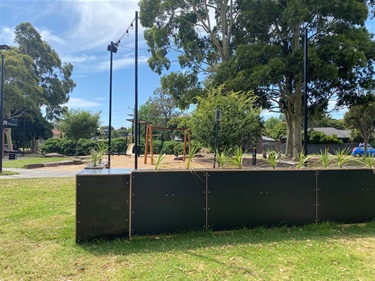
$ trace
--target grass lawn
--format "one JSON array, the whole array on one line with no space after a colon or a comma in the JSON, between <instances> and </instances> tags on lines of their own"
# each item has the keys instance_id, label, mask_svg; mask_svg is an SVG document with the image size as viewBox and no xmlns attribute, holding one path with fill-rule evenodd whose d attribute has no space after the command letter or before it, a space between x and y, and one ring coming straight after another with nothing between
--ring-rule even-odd
<instances>
[{"instance_id":1,"label":"grass lawn","mask_svg":"<svg viewBox=\"0 0 375 281\"><path fill-rule=\"evenodd\" d=\"M70 158L58 157L51 158L33 157L17 157L17 159L15 160L4 161L3 164L3 168L22 168L26 165L31 164L35 164L53 162L58 162L63 161L70 160Z\"/></svg>"},{"instance_id":2,"label":"grass lawn","mask_svg":"<svg viewBox=\"0 0 375 281\"><path fill-rule=\"evenodd\" d=\"M0 280L167 280L374 280L375 272L375 223L345 226L333 224L310 225L305 227L244 229L230 232L198 232L148 237L134 237L131 241L121 240L108 241L101 240L79 245L74 243L75 189L75 179L63 178L35 179L2 180L0 186Z\"/></svg>"}]
</instances>

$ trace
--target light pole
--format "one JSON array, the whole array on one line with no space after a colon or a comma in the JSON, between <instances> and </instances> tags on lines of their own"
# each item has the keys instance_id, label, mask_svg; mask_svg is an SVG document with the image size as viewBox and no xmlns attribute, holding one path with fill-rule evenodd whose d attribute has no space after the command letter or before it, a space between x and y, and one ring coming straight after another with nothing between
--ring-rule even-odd
<instances>
[{"instance_id":1,"label":"light pole","mask_svg":"<svg viewBox=\"0 0 375 281\"><path fill-rule=\"evenodd\" d=\"M134 117L134 121L135 145L135 149L134 153L135 157L135 162L134 167L136 171L138 167L138 114L138 11L136 11L135 14L135 102Z\"/></svg>"},{"instance_id":2,"label":"light pole","mask_svg":"<svg viewBox=\"0 0 375 281\"><path fill-rule=\"evenodd\" d=\"M308 152L307 149L307 137L308 139L307 130L307 111L308 91L308 31L307 26L304 33L304 154L306 157Z\"/></svg>"},{"instance_id":3,"label":"light pole","mask_svg":"<svg viewBox=\"0 0 375 281\"><path fill-rule=\"evenodd\" d=\"M112 110L112 79L113 59L113 53L117 53L117 47L115 43L111 41L110 45L107 46L107 50L110 51L110 79L109 98L109 127L108 132L109 130L108 145L108 163L107 168L110 168L111 161L110 163L111 155L111 130Z\"/></svg>"},{"instance_id":4,"label":"light pole","mask_svg":"<svg viewBox=\"0 0 375 281\"><path fill-rule=\"evenodd\" d=\"M0 144L0 173L2 173L2 167L3 153L4 149L3 144L4 139L3 136L3 115L4 95L4 55L2 51L1 53L1 82L0 101L0 137L1 135ZM0 45L0 50L6 50L10 49L9 46L5 45Z\"/></svg>"}]
</instances>

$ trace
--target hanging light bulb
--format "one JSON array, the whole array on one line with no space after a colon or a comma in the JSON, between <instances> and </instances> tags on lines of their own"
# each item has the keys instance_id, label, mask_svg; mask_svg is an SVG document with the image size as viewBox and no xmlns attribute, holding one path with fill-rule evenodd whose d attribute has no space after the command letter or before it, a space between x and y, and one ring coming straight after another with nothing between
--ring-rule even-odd
<instances>
[{"instance_id":1,"label":"hanging light bulb","mask_svg":"<svg viewBox=\"0 0 375 281\"><path fill-rule=\"evenodd\" d=\"M342 42L341 44L340 42L339 48L341 51L343 47Z\"/></svg>"},{"instance_id":2,"label":"hanging light bulb","mask_svg":"<svg viewBox=\"0 0 375 281\"><path fill-rule=\"evenodd\" d=\"M357 52L357 48L358 47L354 46L354 52Z\"/></svg>"}]
</instances>

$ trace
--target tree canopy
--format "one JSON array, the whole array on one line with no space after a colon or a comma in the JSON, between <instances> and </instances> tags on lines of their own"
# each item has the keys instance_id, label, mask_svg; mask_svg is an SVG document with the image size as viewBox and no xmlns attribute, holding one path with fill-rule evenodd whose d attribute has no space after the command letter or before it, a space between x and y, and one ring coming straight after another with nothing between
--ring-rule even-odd
<instances>
[{"instance_id":1,"label":"tree canopy","mask_svg":"<svg viewBox=\"0 0 375 281\"><path fill-rule=\"evenodd\" d=\"M177 52L177 60L184 71L180 73L170 73L162 78L162 85L168 95L172 96L180 107L185 108L190 103L201 101L206 93L198 82L198 74L206 74L203 85L208 88L224 84L227 90L240 91L251 91L258 96L257 104L284 114L287 127L287 155L297 157L302 148L302 130L304 78L303 72L304 50L303 36L306 30L308 38L308 73L309 113L320 114L327 109L329 100L333 98L337 99L337 105L349 105L356 102L363 91L371 90L375 86L374 75L375 43L371 35L365 27L365 22L368 17L369 9L374 7L374 0L237 0L204 0L200 1L142 0L140 3L142 24L148 28L144 34L151 51L150 67L159 74L170 68L171 62Z\"/></svg>"},{"instance_id":2,"label":"tree canopy","mask_svg":"<svg viewBox=\"0 0 375 281\"><path fill-rule=\"evenodd\" d=\"M358 104L351 107L349 111L345 114L344 119L344 123L346 123L350 128L355 129L359 131L363 139L365 146L365 156L367 151L366 146L369 142L372 135L375 131L375 97L373 94L369 94L368 97L367 102L362 104Z\"/></svg>"},{"instance_id":3,"label":"tree canopy","mask_svg":"<svg viewBox=\"0 0 375 281\"><path fill-rule=\"evenodd\" d=\"M184 110L189 104L197 101L195 97L203 94L201 86L198 82L198 74L208 74L216 71L218 63L228 61L232 54L231 43L234 25L239 12L235 0L221 0L197 1L183 0L179 1L171 0L141 0L139 4L141 24L148 28L145 32L145 38L150 48L151 56L148 62L151 69L160 75L165 70L169 70L173 59L177 56L177 61L184 71L165 75L162 80L162 88L175 98L179 107Z\"/></svg>"},{"instance_id":4,"label":"tree canopy","mask_svg":"<svg viewBox=\"0 0 375 281\"><path fill-rule=\"evenodd\" d=\"M74 140L77 145L79 139L89 139L95 135L99 128L100 122L99 123L100 116L100 112L96 113L92 113L88 111L80 110L70 110L64 113L60 125L61 131L65 134L66 138Z\"/></svg>"},{"instance_id":5,"label":"tree canopy","mask_svg":"<svg viewBox=\"0 0 375 281\"><path fill-rule=\"evenodd\" d=\"M234 40L234 44L238 46L235 54L229 62L223 63L219 72L214 78L215 83L225 83L229 89L244 90L252 89L267 102L269 107L275 107L284 114L287 124L287 154L297 156L301 148L301 139L303 87L304 78L303 73L303 35L306 29L308 33L308 53L309 61L308 70L309 108L319 107L321 111L327 108L329 98L336 97L339 105L353 103L360 93L357 88L370 89L374 87L374 73L373 64L375 57L375 44L370 34L364 26L365 21L368 16L368 4L374 4L369 1L352 0L332 1L321 0L307 1L240 0L238 4L241 11Z\"/></svg>"},{"instance_id":6,"label":"tree canopy","mask_svg":"<svg viewBox=\"0 0 375 281\"><path fill-rule=\"evenodd\" d=\"M38 84L42 90L39 100L39 106L45 106L46 110L46 117L51 120L60 116L63 111L62 104L66 103L69 99L69 95L75 86L75 84L71 77L73 69L73 65L69 63L63 63L55 50L54 51L47 42L42 40L41 36L35 28L28 22L26 23L22 23L15 28L15 41L19 46L18 48L20 52L32 58L34 72L38 79Z\"/></svg>"},{"instance_id":7,"label":"tree canopy","mask_svg":"<svg viewBox=\"0 0 375 281\"><path fill-rule=\"evenodd\" d=\"M39 118L45 118L49 120L60 116L65 109L61 106L68 101L69 95L75 86L74 82L71 78L73 67L71 64L63 64L58 54L51 47L48 43L42 40L41 36L33 26L29 23L22 23L15 28L15 42L19 47L12 46L10 50L4 52L6 69L5 73L4 98L4 111L7 118L18 118L24 116L28 119L28 124L44 124L43 129L51 128L44 122L40 122ZM36 138L47 136L39 130L26 133L32 135ZM7 144L12 144L12 130L8 129L6 133ZM46 115L42 117L41 107L45 109ZM31 126L26 130L37 129Z\"/></svg>"},{"instance_id":8,"label":"tree canopy","mask_svg":"<svg viewBox=\"0 0 375 281\"><path fill-rule=\"evenodd\" d=\"M255 98L249 93L228 91L224 91L222 87L218 87L209 91L206 98L199 99L198 107L192 114L192 135L204 145L213 148L215 147L215 137L216 119L215 115L216 109L221 109L221 113L220 128L218 134L218 144L221 149L237 146L242 146L248 144L256 144L261 132L260 108L254 108L255 102Z\"/></svg>"}]
</instances>

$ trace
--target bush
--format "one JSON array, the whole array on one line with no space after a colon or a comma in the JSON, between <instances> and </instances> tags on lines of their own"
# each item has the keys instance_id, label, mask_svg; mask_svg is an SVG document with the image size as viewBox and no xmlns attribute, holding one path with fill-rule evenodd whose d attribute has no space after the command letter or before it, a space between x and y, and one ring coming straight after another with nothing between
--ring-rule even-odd
<instances>
[{"instance_id":1,"label":"bush","mask_svg":"<svg viewBox=\"0 0 375 281\"><path fill-rule=\"evenodd\" d=\"M127 148L127 142L126 138L118 137L120 138L116 138L112 139L111 144L111 149L113 153L121 154L125 155Z\"/></svg>"},{"instance_id":2,"label":"bush","mask_svg":"<svg viewBox=\"0 0 375 281\"><path fill-rule=\"evenodd\" d=\"M308 132L308 143L313 144L329 144L342 143L342 141L338 139L336 135L329 136L322 132L315 131L312 131Z\"/></svg>"},{"instance_id":3,"label":"bush","mask_svg":"<svg viewBox=\"0 0 375 281\"><path fill-rule=\"evenodd\" d=\"M41 150L44 153L57 153L65 155L72 156L76 155L76 145L74 140L64 139L57 139L51 138L46 140L44 144L42 145ZM84 139L80 139L77 143L77 151L78 155L89 155L90 149L95 148L98 141L104 142L105 145L107 145L107 141L98 140Z\"/></svg>"}]
</instances>

